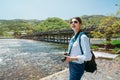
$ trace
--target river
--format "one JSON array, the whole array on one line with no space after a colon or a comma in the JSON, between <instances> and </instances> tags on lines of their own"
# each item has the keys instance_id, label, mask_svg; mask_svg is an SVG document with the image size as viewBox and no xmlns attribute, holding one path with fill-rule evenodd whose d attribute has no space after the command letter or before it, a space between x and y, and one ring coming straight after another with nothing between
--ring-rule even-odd
<instances>
[{"instance_id":1,"label":"river","mask_svg":"<svg viewBox=\"0 0 120 80\"><path fill-rule=\"evenodd\" d=\"M29 40L19 39L0 39L0 80L37 80L41 78L54 73L62 70L67 66L66 63L62 63L61 60L62 56L61 56L64 52L65 48L67 48L67 46L62 44L49 43L45 42Z\"/></svg>"}]
</instances>

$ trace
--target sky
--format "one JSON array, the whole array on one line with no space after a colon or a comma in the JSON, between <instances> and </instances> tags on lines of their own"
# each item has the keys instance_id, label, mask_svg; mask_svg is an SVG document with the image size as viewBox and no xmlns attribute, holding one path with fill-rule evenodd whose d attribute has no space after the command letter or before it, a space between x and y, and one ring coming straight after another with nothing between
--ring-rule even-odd
<instances>
[{"instance_id":1,"label":"sky","mask_svg":"<svg viewBox=\"0 0 120 80\"><path fill-rule=\"evenodd\" d=\"M0 19L9 19L7 20L16 19L33 19L44 20L49 17L56 17L67 20L67 19L71 19L70 18L78 16L79 17L85 15L110 15L114 13L118 10L118 7L114 5L117 4L119 4L120 6L120 0L0 0Z\"/></svg>"}]
</instances>

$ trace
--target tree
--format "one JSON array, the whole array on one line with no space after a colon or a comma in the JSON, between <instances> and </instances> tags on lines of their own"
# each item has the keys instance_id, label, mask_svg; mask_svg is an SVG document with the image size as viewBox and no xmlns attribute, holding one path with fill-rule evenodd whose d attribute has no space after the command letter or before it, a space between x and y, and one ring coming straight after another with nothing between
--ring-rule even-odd
<instances>
[{"instance_id":1,"label":"tree","mask_svg":"<svg viewBox=\"0 0 120 80\"><path fill-rule=\"evenodd\" d=\"M93 36L101 38L102 37L103 37L107 40L106 41L105 45L106 47L105 46L106 50L109 50L111 39L115 34L119 34L120 30L120 19L116 17L108 16L110 17L107 17L101 20L100 24L99 25L96 30L92 32L93 34Z\"/></svg>"},{"instance_id":2,"label":"tree","mask_svg":"<svg viewBox=\"0 0 120 80\"><path fill-rule=\"evenodd\" d=\"M120 20L116 20L113 24L113 26L112 24L114 36L119 36L120 38Z\"/></svg>"},{"instance_id":3,"label":"tree","mask_svg":"<svg viewBox=\"0 0 120 80\"><path fill-rule=\"evenodd\" d=\"M13 35L14 35L15 38L19 38L21 36L21 32L17 31L15 31Z\"/></svg>"},{"instance_id":4,"label":"tree","mask_svg":"<svg viewBox=\"0 0 120 80\"><path fill-rule=\"evenodd\" d=\"M48 18L45 20L41 22L39 22L41 23L37 25L34 29L34 31L48 31L62 29L69 28L69 26L68 22L65 21L59 18L55 17L51 18Z\"/></svg>"}]
</instances>

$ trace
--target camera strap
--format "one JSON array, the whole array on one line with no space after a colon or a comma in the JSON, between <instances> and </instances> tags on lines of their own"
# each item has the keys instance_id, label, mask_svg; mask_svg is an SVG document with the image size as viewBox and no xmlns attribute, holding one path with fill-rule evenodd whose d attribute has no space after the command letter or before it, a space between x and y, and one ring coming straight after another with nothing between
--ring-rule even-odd
<instances>
[{"instance_id":1,"label":"camera strap","mask_svg":"<svg viewBox=\"0 0 120 80\"><path fill-rule=\"evenodd\" d=\"M72 37L69 43L69 48L68 49L69 55L70 55L72 47L78 36L80 36L85 33L81 32L80 30L76 35Z\"/></svg>"}]
</instances>

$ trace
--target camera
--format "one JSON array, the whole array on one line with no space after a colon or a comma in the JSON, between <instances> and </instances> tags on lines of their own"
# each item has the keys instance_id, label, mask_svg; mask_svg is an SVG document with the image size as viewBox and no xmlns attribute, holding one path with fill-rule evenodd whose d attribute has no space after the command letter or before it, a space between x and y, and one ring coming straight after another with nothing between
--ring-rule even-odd
<instances>
[{"instance_id":1,"label":"camera","mask_svg":"<svg viewBox=\"0 0 120 80\"><path fill-rule=\"evenodd\" d=\"M60 60L63 62L66 60L66 57L65 57ZM63 54L67 56L68 54L69 53L65 53Z\"/></svg>"}]
</instances>

